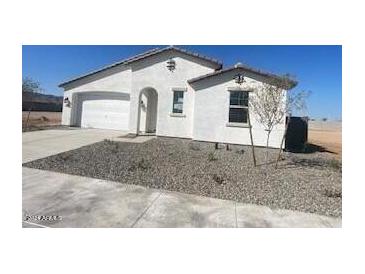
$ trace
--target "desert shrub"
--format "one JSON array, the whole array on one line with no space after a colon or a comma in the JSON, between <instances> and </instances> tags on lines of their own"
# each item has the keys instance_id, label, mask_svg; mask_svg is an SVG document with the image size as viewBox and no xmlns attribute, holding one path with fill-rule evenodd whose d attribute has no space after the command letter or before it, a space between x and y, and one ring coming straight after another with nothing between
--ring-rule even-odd
<instances>
[{"instance_id":1,"label":"desert shrub","mask_svg":"<svg viewBox=\"0 0 365 274\"><path fill-rule=\"evenodd\" d=\"M225 181L223 177L217 174L213 174L212 178L213 178L214 181L221 185L224 184L224 180Z\"/></svg>"},{"instance_id":2,"label":"desert shrub","mask_svg":"<svg viewBox=\"0 0 365 274\"><path fill-rule=\"evenodd\" d=\"M111 144L110 148L109 146L111 153L115 154L118 153L118 146L115 144Z\"/></svg>"},{"instance_id":3,"label":"desert shrub","mask_svg":"<svg viewBox=\"0 0 365 274\"><path fill-rule=\"evenodd\" d=\"M323 191L323 195L330 198L342 198L342 190L340 189L326 189Z\"/></svg>"},{"instance_id":4,"label":"desert shrub","mask_svg":"<svg viewBox=\"0 0 365 274\"><path fill-rule=\"evenodd\" d=\"M143 158L133 163L132 164L129 168L129 171L133 171L138 169L141 170L146 170L150 168L151 166L151 164L145 159Z\"/></svg>"},{"instance_id":5,"label":"desert shrub","mask_svg":"<svg viewBox=\"0 0 365 274\"><path fill-rule=\"evenodd\" d=\"M209 152L208 157L208 161L214 161L218 160L218 157L217 159L214 152Z\"/></svg>"},{"instance_id":6,"label":"desert shrub","mask_svg":"<svg viewBox=\"0 0 365 274\"><path fill-rule=\"evenodd\" d=\"M60 157L62 161L66 161L70 160L71 156L70 154L61 154Z\"/></svg>"},{"instance_id":7,"label":"desert shrub","mask_svg":"<svg viewBox=\"0 0 365 274\"><path fill-rule=\"evenodd\" d=\"M200 151L201 150L199 146L199 145L192 143L189 145L189 149L193 150L194 151Z\"/></svg>"},{"instance_id":8,"label":"desert shrub","mask_svg":"<svg viewBox=\"0 0 365 274\"><path fill-rule=\"evenodd\" d=\"M118 142L113 141L108 139L104 139L104 142L109 148L112 153L118 153L119 149L118 150L119 146Z\"/></svg>"},{"instance_id":9,"label":"desert shrub","mask_svg":"<svg viewBox=\"0 0 365 274\"><path fill-rule=\"evenodd\" d=\"M140 169L145 169L143 170L150 168L150 165L148 161L143 158L141 160L137 162L137 167Z\"/></svg>"},{"instance_id":10,"label":"desert shrub","mask_svg":"<svg viewBox=\"0 0 365 274\"><path fill-rule=\"evenodd\" d=\"M241 150L237 150L236 153L240 154L244 154L245 152L245 150L243 149L239 149Z\"/></svg>"},{"instance_id":11,"label":"desert shrub","mask_svg":"<svg viewBox=\"0 0 365 274\"><path fill-rule=\"evenodd\" d=\"M328 161L328 166L334 169L338 170L342 169L342 164L339 160L333 159L332 159Z\"/></svg>"}]
</instances>

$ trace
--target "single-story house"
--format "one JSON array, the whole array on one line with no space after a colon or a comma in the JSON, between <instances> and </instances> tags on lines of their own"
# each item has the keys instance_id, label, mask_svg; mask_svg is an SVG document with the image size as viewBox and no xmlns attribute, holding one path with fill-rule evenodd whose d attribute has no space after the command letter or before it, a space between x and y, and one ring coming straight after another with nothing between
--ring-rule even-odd
<instances>
[{"instance_id":1,"label":"single-story house","mask_svg":"<svg viewBox=\"0 0 365 274\"><path fill-rule=\"evenodd\" d=\"M86 128L95 128L121 130L134 134L154 134L158 136L163 136L185 138L202 141L247 145L251 144L247 116L248 110L251 118L252 132L254 144L258 146L266 146L266 133L263 127L257 121L247 105L250 96L249 89L273 78L278 79L281 77L240 64L230 68L223 68L222 63L214 59L173 46L160 49L154 49L62 83L60 87L64 88L64 100L61 124ZM269 146L274 147L279 147L285 128L285 118L282 123L275 127L271 135ZM237 75L242 81L237 82ZM295 85L294 80L289 89Z\"/></svg>"}]
</instances>

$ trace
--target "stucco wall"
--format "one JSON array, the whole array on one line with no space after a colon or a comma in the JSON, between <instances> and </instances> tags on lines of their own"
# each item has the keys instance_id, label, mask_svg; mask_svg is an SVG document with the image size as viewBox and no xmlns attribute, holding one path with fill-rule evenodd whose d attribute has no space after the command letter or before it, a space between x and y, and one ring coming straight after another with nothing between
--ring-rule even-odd
<instances>
[{"instance_id":1,"label":"stucco wall","mask_svg":"<svg viewBox=\"0 0 365 274\"><path fill-rule=\"evenodd\" d=\"M186 56L182 54L174 52L167 52L157 56L151 57L142 61L132 64L132 84L131 103L130 126L130 133L137 133L138 107L138 99L141 91L147 88L152 88L157 91L158 96L157 111L157 125L156 134L160 136L166 136L188 138L192 138L194 102L194 97L195 93L193 89L187 85L187 80L192 78L212 72L214 69L205 64L193 57ZM186 88L186 92L184 92L184 99L183 112L184 116L180 117L175 117L171 116L173 101L173 88ZM172 72L167 69L166 62L169 58L173 58L176 63L176 69Z\"/></svg>"},{"instance_id":2,"label":"stucco wall","mask_svg":"<svg viewBox=\"0 0 365 274\"><path fill-rule=\"evenodd\" d=\"M234 72L227 74L204 81L194 86L196 90L195 98L193 132L193 139L202 141L206 141L249 145L251 144L249 132L249 128L235 127L227 126L229 114L229 103L230 95L229 88L240 86L233 81ZM266 146L266 132L261 124L258 122L257 117L252 110L249 110L251 119L254 145L259 146ZM282 123L274 128L271 134L269 145L272 147L279 147L285 128L285 122L283 118ZM263 79L253 75L245 74L245 78L246 82L241 85L241 88L249 90L258 85L262 85ZM249 97L254 96L254 93L250 93Z\"/></svg>"},{"instance_id":3,"label":"stucco wall","mask_svg":"<svg viewBox=\"0 0 365 274\"><path fill-rule=\"evenodd\" d=\"M72 108L76 106L77 102L77 94L81 93L94 92L102 93L103 92L116 92L126 94L130 94L131 90L131 70L129 67L119 66L97 74L89 76L85 78L69 84L65 86L64 98L68 97L71 102L71 107L67 107L65 103L63 104L62 119L62 125L73 125L75 119L72 119L72 112L73 114Z\"/></svg>"}]
</instances>

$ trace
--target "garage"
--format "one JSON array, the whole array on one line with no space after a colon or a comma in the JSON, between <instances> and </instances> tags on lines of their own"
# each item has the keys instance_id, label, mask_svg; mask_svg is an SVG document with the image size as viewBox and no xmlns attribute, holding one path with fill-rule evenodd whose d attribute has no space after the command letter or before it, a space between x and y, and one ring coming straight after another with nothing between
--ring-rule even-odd
<instances>
[{"instance_id":1,"label":"garage","mask_svg":"<svg viewBox=\"0 0 365 274\"><path fill-rule=\"evenodd\" d=\"M76 107L74 109L74 124L79 127L86 128L112 129L117 130L128 130L129 126L130 99L129 94L114 92L102 92L98 93L94 92L83 92L75 95L74 102L76 103Z\"/></svg>"}]
</instances>

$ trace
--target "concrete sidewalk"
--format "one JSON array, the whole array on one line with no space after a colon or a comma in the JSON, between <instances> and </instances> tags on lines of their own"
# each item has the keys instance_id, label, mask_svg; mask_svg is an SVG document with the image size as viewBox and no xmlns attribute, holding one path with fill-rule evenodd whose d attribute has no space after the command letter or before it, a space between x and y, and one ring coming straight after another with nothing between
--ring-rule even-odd
<instances>
[{"instance_id":1,"label":"concrete sidewalk","mask_svg":"<svg viewBox=\"0 0 365 274\"><path fill-rule=\"evenodd\" d=\"M72 128L34 131L30 132L23 132L22 137L22 161L23 163L46 157L66 151L71 150L103 140L125 135L127 132L122 131L98 129L90 129Z\"/></svg>"},{"instance_id":2,"label":"concrete sidewalk","mask_svg":"<svg viewBox=\"0 0 365 274\"><path fill-rule=\"evenodd\" d=\"M286 210L273 210L267 207L245 204L199 196L153 189L132 185L46 171L27 168L23 168L23 227L341 227L341 220L324 216ZM38 216L56 216L56 220L37 220Z\"/></svg>"}]
</instances>

